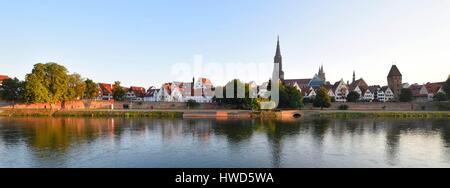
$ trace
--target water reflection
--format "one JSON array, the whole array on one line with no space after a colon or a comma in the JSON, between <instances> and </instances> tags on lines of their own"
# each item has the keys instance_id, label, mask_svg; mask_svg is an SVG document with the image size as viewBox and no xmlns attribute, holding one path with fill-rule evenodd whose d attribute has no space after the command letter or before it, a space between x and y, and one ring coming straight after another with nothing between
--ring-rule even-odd
<instances>
[{"instance_id":1,"label":"water reflection","mask_svg":"<svg viewBox=\"0 0 450 188\"><path fill-rule=\"evenodd\" d=\"M204 119L160 120L140 118L133 119L115 118L0 118L0 161L0 167L74 167L78 166L99 167L131 166L136 167L321 167L420 167L424 166L443 167L450 167L450 124L448 119L438 120L355 119L349 120L321 119L309 119L290 122L250 120L224 120Z\"/></svg>"}]
</instances>

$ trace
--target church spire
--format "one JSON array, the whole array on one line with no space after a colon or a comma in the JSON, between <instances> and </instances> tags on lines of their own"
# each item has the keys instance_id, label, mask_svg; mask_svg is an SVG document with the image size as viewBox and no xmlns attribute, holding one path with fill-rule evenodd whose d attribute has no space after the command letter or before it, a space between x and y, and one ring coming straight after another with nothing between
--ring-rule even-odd
<instances>
[{"instance_id":1,"label":"church spire","mask_svg":"<svg viewBox=\"0 0 450 188\"><path fill-rule=\"evenodd\" d=\"M319 68L318 76L324 81L326 81L325 72L324 73L323 63Z\"/></svg>"},{"instance_id":2,"label":"church spire","mask_svg":"<svg viewBox=\"0 0 450 188\"><path fill-rule=\"evenodd\" d=\"M281 57L281 53L280 44L279 35L277 38L277 46L276 53L276 57Z\"/></svg>"},{"instance_id":3,"label":"church spire","mask_svg":"<svg viewBox=\"0 0 450 188\"><path fill-rule=\"evenodd\" d=\"M277 38L277 46L276 53L274 58L274 62L275 66L276 66L280 67L278 68L279 72L279 76L280 80L284 82L284 74L282 64L282 58L280 44L279 35Z\"/></svg>"},{"instance_id":4,"label":"church spire","mask_svg":"<svg viewBox=\"0 0 450 188\"><path fill-rule=\"evenodd\" d=\"M355 70L353 72L353 82L357 81L356 80L356 77Z\"/></svg>"}]
</instances>

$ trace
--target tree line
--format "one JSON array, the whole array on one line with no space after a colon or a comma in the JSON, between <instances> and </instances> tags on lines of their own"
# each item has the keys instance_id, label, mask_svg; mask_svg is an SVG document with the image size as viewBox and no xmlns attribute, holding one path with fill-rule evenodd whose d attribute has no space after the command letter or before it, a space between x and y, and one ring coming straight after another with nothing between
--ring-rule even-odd
<instances>
[{"instance_id":1,"label":"tree line","mask_svg":"<svg viewBox=\"0 0 450 188\"><path fill-rule=\"evenodd\" d=\"M271 100L266 98L259 97L256 90L250 91L250 87L248 83L244 83L238 79L234 79L226 84L224 87L217 87L215 92L223 92L221 96L224 96L221 98L214 97L214 101L221 105L226 105L234 108L243 109L261 110L261 102L267 102ZM303 105L303 97L300 91L294 87L285 84L280 81L279 88L279 101L278 108L283 109L300 109ZM227 88L233 88L232 96L227 96ZM245 92L240 94L238 88L245 88ZM271 81L269 81L268 92L271 88ZM249 93L253 91L255 93ZM218 96L217 94L214 96Z\"/></svg>"},{"instance_id":2,"label":"tree line","mask_svg":"<svg viewBox=\"0 0 450 188\"><path fill-rule=\"evenodd\" d=\"M0 99L13 102L13 105L18 102L24 102L28 104L41 103L47 103L54 104L54 103L72 100L89 99L93 99L98 96L99 89L96 83L90 79L82 78L78 73L69 74L68 70L63 66L56 63L51 62L49 63L39 63L34 65L31 73L27 74L24 81L22 81L16 78L12 78L5 80L0 88Z\"/></svg>"}]
</instances>

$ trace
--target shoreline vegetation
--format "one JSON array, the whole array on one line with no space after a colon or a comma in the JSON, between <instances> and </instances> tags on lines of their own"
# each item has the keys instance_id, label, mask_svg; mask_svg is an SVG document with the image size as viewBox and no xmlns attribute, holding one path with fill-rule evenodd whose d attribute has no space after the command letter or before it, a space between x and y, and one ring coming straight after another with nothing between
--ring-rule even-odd
<instances>
[{"instance_id":1,"label":"shoreline vegetation","mask_svg":"<svg viewBox=\"0 0 450 188\"><path fill-rule=\"evenodd\" d=\"M175 118L179 119L184 118L241 118L284 119L290 119L314 117L315 118L450 118L450 111L349 111L327 110L297 110L291 111L287 110L283 111L264 111L260 112L241 110L61 110L39 109L6 109L4 110L0 110L0 117L120 117L135 118L139 117L156 118Z\"/></svg>"}]
</instances>

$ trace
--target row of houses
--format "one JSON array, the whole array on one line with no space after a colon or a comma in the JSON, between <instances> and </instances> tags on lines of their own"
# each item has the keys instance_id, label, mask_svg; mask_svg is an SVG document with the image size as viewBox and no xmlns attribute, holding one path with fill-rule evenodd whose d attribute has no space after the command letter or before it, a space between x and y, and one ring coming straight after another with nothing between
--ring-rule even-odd
<instances>
[{"instance_id":1,"label":"row of houses","mask_svg":"<svg viewBox=\"0 0 450 188\"><path fill-rule=\"evenodd\" d=\"M131 101L143 101L143 99L146 93L146 89L144 87L140 87L132 86L128 88L127 87L123 87L123 89L125 92L125 99ZM99 91L99 93L96 99L99 100L112 100L113 98L113 89L112 84L104 83L98 83Z\"/></svg>"},{"instance_id":2,"label":"row of houses","mask_svg":"<svg viewBox=\"0 0 450 188\"><path fill-rule=\"evenodd\" d=\"M347 96L350 92L354 91L360 95L359 101L374 102L386 102L395 100L396 98L394 91L388 86L370 85L370 87L362 77L361 79L355 80L352 83L346 82L342 79L334 84L327 82L322 85L327 91L329 96L337 102L347 102ZM435 94L440 92L444 92L443 87L444 82L436 82L434 83L428 83L420 85L416 83L411 85L407 83L404 83L400 86L403 88L409 88L412 92L415 101L422 102L432 101ZM318 78L314 78L312 79L305 79L289 80L285 80L286 84L295 87L303 94L304 98L309 99L314 99L316 96L319 88L314 84L314 80Z\"/></svg>"},{"instance_id":3,"label":"row of houses","mask_svg":"<svg viewBox=\"0 0 450 188\"><path fill-rule=\"evenodd\" d=\"M214 87L212 83L209 79L205 78L199 78L196 82L194 77L192 82L178 82L176 81L164 84L158 88L152 86L146 90L145 88L141 87L137 87L133 86L129 88L123 88L126 94L126 100L137 102L141 101L152 102L186 102L190 100L193 100L199 103L212 103L214 95ZM113 98L112 84L103 83L99 83L99 94L97 98L99 100L112 100Z\"/></svg>"}]
</instances>

